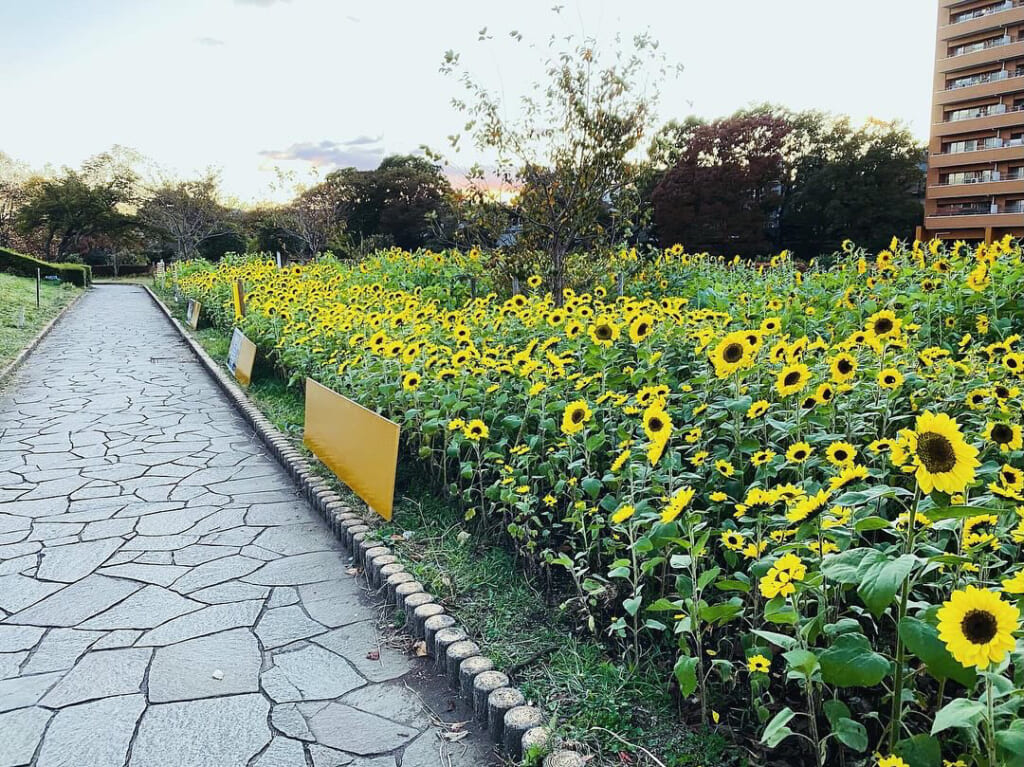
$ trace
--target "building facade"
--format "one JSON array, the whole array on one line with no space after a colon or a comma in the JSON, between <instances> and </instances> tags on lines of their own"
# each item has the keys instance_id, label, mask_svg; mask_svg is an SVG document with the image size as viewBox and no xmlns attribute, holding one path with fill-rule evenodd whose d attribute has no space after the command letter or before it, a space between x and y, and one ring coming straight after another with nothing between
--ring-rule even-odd
<instances>
[{"instance_id":1,"label":"building facade","mask_svg":"<svg viewBox=\"0 0 1024 767\"><path fill-rule=\"evenodd\" d=\"M994 241L1007 233L1024 237L1024 0L938 0L938 22L924 223L918 239L935 238Z\"/></svg>"}]
</instances>

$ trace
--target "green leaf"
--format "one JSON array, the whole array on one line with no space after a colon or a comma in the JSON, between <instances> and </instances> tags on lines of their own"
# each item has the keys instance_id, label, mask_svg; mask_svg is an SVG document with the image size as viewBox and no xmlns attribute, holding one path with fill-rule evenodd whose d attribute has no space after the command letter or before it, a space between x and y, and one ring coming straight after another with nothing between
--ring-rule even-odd
<instances>
[{"instance_id":1,"label":"green leaf","mask_svg":"<svg viewBox=\"0 0 1024 767\"><path fill-rule=\"evenodd\" d=\"M595 477L588 477L582 480L581 485L584 490L592 499L597 497L600 493L603 486L601 480Z\"/></svg>"},{"instance_id":2,"label":"green leaf","mask_svg":"<svg viewBox=\"0 0 1024 767\"><path fill-rule=\"evenodd\" d=\"M933 522L949 519L962 519L989 513L999 514L1001 510L986 508L987 507L957 505L957 506L938 507L925 511L923 515Z\"/></svg>"},{"instance_id":3,"label":"green leaf","mask_svg":"<svg viewBox=\"0 0 1024 767\"><path fill-rule=\"evenodd\" d=\"M719 604L709 605L701 608L700 613L701 619L708 623L715 623L724 624L739 616L743 608L742 604L738 604L731 602L717 603Z\"/></svg>"},{"instance_id":4,"label":"green leaf","mask_svg":"<svg viewBox=\"0 0 1024 767\"><path fill-rule=\"evenodd\" d=\"M872 549L865 556L858 569L860 583L858 594L875 617L880 617L892 602L897 592L911 572L916 561L916 557L910 554L905 554L895 559L882 552Z\"/></svg>"},{"instance_id":5,"label":"green leaf","mask_svg":"<svg viewBox=\"0 0 1024 767\"><path fill-rule=\"evenodd\" d=\"M940 767L941 761L941 745L937 739L927 734L920 734L897 742L894 749L894 754L902 758L911 767Z\"/></svg>"},{"instance_id":6,"label":"green leaf","mask_svg":"<svg viewBox=\"0 0 1024 767\"><path fill-rule=\"evenodd\" d=\"M833 732L838 740L848 747L855 751L863 753L868 747L868 734L865 726L849 718L840 718L837 722L833 724Z\"/></svg>"},{"instance_id":7,"label":"green leaf","mask_svg":"<svg viewBox=\"0 0 1024 767\"><path fill-rule=\"evenodd\" d=\"M952 701L936 713L930 733L933 735L951 728L959 728L974 729L985 713L985 707L982 703L963 698L959 698Z\"/></svg>"},{"instance_id":8,"label":"green leaf","mask_svg":"<svg viewBox=\"0 0 1024 767\"><path fill-rule=\"evenodd\" d=\"M818 657L812 652L802 649L794 649L783 653L783 657L785 658L790 669L809 680L817 669L819 664Z\"/></svg>"},{"instance_id":9,"label":"green leaf","mask_svg":"<svg viewBox=\"0 0 1024 767\"><path fill-rule=\"evenodd\" d=\"M761 738L761 742L766 744L769 748L774 748L793 732L787 725L790 720L796 715L788 706L777 713L767 725Z\"/></svg>"},{"instance_id":10,"label":"green leaf","mask_svg":"<svg viewBox=\"0 0 1024 767\"><path fill-rule=\"evenodd\" d=\"M787 650L791 650L797 647L797 639L780 633L754 629L751 633L767 641L772 644Z\"/></svg>"},{"instance_id":11,"label":"green leaf","mask_svg":"<svg viewBox=\"0 0 1024 767\"><path fill-rule=\"evenodd\" d=\"M828 555L822 561L822 572L829 581L851 585L860 583L859 568L865 557L874 550L867 548L854 548L841 553Z\"/></svg>"},{"instance_id":12,"label":"green leaf","mask_svg":"<svg viewBox=\"0 0 1024 767\"><path fill-rule=\"evenodd\" d=\"M735 580L723 580L716 582L715 587L720 590L725 591L740 591L748 594L750 590L750 585L741 581Z\"/></svg>"},{"instance_id":13,"label":"green leaf","mask_svg":"<svg viewBox=\"0 0 1024 767\"><path fill-rule=\"evenodd\" d=\"M857 532L863 532L884 529L890 527L891 523L887 520L881 517L875 516L870 516L856 522L854 527Z\"/></svg>"},{"instance_id":14,"label":"green leaf","mask_svg":"<svg viewBox=\"0 0 1024 767\"><path fill-rule=\"evenodd\" d=\"M1003 753L1002 755L1005 760L1006 764L1011 764L1011 759L1019 759L1024 752L1024 719L1016 719L1007 729L996 732L995 737L996 742L999 748Z\"/></svg>"},{"instance_id":15,"label":"green leaf","mask_svg":"<svg viewBox=\"0 0 1024 767\"><path fill-rule=\"evenodd\" d=\"M632 616L635 616L642 603L642 596L636 596L623 600L623 606L627 613Z\"/></svg>"},{"instance_id":16,"label":"green leaf","mask_svg":"<svg viewBox=\"0 0 1024 767\"><path fill-rule=\"evenodd\" d=\"M782 597L776 597L765 604L764 615L765 619L769 622L778 624L793 625L797 623L798 617L793 607Z\"/></svg>"},{"instance_id":17,"label":"green leaf","mask_svg":"<svg viewBox=\"0 0 1024 767\"><path fill-rule=\"evenodd\" d=\"M697 687L697 679L696 672L698 659L694 657L684 656L680 656L674 666L674 673L680 687L680 691L683 697L688 697L693 694Z\"/></svg>"},{"instance_id":18,"label":"green leaf","mask_svg":"<svg viewBox=\"0 0 1024 767\"><path fill-rule=\"evenodd\" d=\"M977 675L973 668L966 668L954 659L938 636L937 629L919 619L907 616L900 621L899 634L905 645L910 651L924 662L930 674L940 681L950 678L971 689L975 683Z\"/></svg>"},{"instance_id":19,"label":"green leaf","mask_svg":"<svg viewBox=\"0 0 1024 767\"><path fill-rule=\"evenodd\" d=\"M831 646L820 655L822 679L827 683L842 687L872 687L880 683L890 671L890 663L885 657L873 651L867 638L863 634L846 633L838 635Z\"/></svg>"}]
</instances>

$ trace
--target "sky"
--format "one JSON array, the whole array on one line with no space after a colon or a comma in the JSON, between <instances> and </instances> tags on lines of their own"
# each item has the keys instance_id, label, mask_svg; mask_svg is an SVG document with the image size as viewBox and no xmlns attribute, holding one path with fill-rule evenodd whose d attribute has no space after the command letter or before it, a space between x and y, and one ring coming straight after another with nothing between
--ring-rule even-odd
<instances>
[{"instance_id":1,"label":"sky","mask_svg":"<svg viewBox=\"0 0 1024 767\"><path fill-rule=\"evenodd\" d=\"M592 35L603 49L619 32L625 37L649 29L672 64L682 64L682 74L661 82L660 119L722 116L753 103L769 101L795 109L824 109L856 118L903 119L921 140L928 138L937 0L561 0L561 13L552 13L553 0L153 0L0 0L0 150L34 168L72 166L116 144L133 148L176 176L190 176L211 167L220 171L224 192L241 202L288 197L275 168L291 172L300 181L345 165L372 169L386 154L416 152L422 145L448 151L447 136L460 130L465 120L449 104L462 91L456 80L438 71L445 50L454 49L478 79L504 96L510 110L536 79L550 34ZM467 167L477 159L466 144L460 154L447 153L454 168ZM493 39L487 44L477 40L483 27ZM507 36L513 29L524 36L518 45Z\"/></svg>"}]
</instances>

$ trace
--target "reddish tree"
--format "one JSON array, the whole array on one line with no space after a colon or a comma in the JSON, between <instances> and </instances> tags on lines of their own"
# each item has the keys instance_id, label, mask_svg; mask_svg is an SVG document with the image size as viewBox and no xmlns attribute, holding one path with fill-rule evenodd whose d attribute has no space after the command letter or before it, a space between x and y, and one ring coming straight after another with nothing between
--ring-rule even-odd
<instances>
[{"instance_id":1,"label":"reddish tree","mask_svg":"<svg viewBox=\"0 0 1024 767\"><path fill-rule=\"evenodd\" d=\"M765 253L773 247L772 237L784 189L788 183L788 139L793 129L793 123L784 116L763 112L746 112L693 128L679 153L677 163L664 176L653 192L654 217L663 246L681 243L690 251L706 251L717 254L750 256Z\"/></svg>"}]
</instances>

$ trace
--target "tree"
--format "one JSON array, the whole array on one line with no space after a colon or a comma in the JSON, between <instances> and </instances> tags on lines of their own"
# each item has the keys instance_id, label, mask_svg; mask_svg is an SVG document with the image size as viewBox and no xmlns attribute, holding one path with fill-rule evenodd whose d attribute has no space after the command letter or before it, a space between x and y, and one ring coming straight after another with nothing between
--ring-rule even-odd
<instances>
[{"instance_id":1,"label":"tree","mask_svg":"<svg viewBox=\"0 0 1024 767\"><path fill-rule=\"evenodd\" d=\"M91 185L79 172L65 169L63 175L54 179L33 178L25 186L26 199L17 216L17 228L23 235L40 234L44 256L48 259L64 260L70 253L83 253L96 238L115 238L129 230L134 222L120 207L126 200L131 181L119 175Z\"/></svg>"},{"instance_id":2,"label":"tree","mask_svg":"<svg viewBox=\"0 0 1024 767\"><path fill-rule=\"evenodd\" d=\"M795 183L781 210L782 239L796 251L809 258L838 250L843 240L849 238L873 251L886 247L893 235L908 234L921 221L923 210L920 200L924 180L922 147L905 126L897 122L868 121L864 126L854 129L847 118L832 121L795 166Z\"/></svg>"},{"instance_id":3,"label":"tree","mask_svg":"<svg viewBox=\"0 0 1024 767\"><path fill-rule=\"evenodd\" d=\"M26 185L29 175L27 166L15 160L0 150L0 247L11 247L14 243L18 214L27 199Z\"/></svg>"},{"instance_id":4,"label":"tree","mask_svg":"<svg viewBox=\"0 0 1024 767\"><path fill-rule=\"evenodd\" d=\"M343 190L331 178L302 192L287 209L281 220L283 229L302 244L305 254L314 256L327 250L328 243L344 231L345 225L342 215Z\"/></svg>"},{"instance_id":5,"label":"tree","mask_svg":"<svg viewBox=\"0 0 1024 767\"><path fill-rule=\"evenodd\" d=\"M556 301L561 301L566 277L566 255L574 249L616 242L628 234L628 226L607 228L608 223L633 221L635 167L628 158L646 133L658 92L644 83L652 76L650 64L661 77L668 73L664 58L657 53L657 45L648 34L634 37L629 53L623 51L621 38L615 37L615 51L605 58L598 50L596 39L551 36L548 43L549 55L543 63L547 84L534 86L537 95L525 94L513 116L505 103L462 68L458 54L447 51L440 71L458 76L467 93L466 99L453 99L453 106L469 118L466 127L477 149L495 157L494 173L503 184L523 190L511 204L514 216L521 222L523 244L536 244L547 253L552 288ZM485 176L478 167L472 176L479 183ZM462 137L453 135L450 144L456 149ZM513 30L511 38L520 43L523 36ZM482 29L480 40L493 39Z\"/></svg>"},{"instance_id":6,"label":"tree","mask_svg":"<svg viewBox=\"0 0 1024 767\"><path fill-rule=\"evenodd\" d=\"M219 181L215 173L210 172L196 180L176 181L165 181L149 195L138 211L138 218L141 223L172 246L175 258L182 259L195 257L204 241L232 232L228 211L219 201Z\"/></svg>"},{"instance_id":7,"label":"tree","mask_svg":"<svg viewBox=\"0 0 1024 767\"><path fill-rule=\"evenodd\" d=\"M684 133L675 133L686 142L675 148L676 163L663 177L653 192L654 215L662 245L681 243L694 250L751 256L768 251L772 241L772 230L788 178L788 170L784 148L793 127L789 120L779 115L758 112L742 113L706 124L690 123Z\"/></svg>"}]
</instances>

